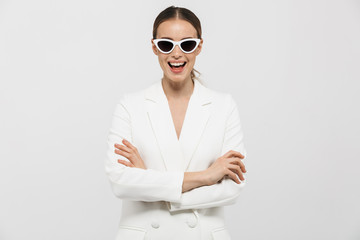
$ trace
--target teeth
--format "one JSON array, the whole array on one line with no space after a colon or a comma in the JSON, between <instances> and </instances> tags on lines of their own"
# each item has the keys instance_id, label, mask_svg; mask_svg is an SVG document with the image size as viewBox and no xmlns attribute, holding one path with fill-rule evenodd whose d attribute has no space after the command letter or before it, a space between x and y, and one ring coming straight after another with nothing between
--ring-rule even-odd
<instances>
[{"instance_id":1,"label":"teeth","mask_svg":"<svg viewBox=\"0 0 360 240\"><path fill-rule=\"evenodd\" d=\"M185 62L179 63L171 63L170 61L170 65L173 66L177 67L180 66L184 65Z\"/></svg>"}]
</instances>

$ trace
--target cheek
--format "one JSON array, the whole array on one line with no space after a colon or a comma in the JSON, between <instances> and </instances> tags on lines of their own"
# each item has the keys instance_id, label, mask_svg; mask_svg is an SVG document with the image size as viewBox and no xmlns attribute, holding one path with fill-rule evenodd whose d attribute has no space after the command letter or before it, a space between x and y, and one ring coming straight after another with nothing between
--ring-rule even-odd
<instances>
[{"instance_id":1,"label":"cheek","mask_svg":"<svg viewBox=\"0 0 360 240\"><path fill-rule=\"evenodd\" d=\"M165 59L159 54L158 56L158 60L160 64L164 63L165 61Z\"/></svg>"},{"instance_id":2,"label":"cheek","mask_svg":"<svg viewBox=\"0 0 360 240\"><path fill-rule=\"evenodd\" d=\"M162 65L166 66L167 65L167 61L166 58L162 58L158 60L160 61Z\"/></svg>"},{"instance_id":3,"label":"cheek","mask_svg":"<svg viewBox=\"0 0 360 240\"><path fill-rule=\"evenodd\" d=\"M159 60L160 67L165 71L166 70L168 65L167 60L167 58L161 57L159 56L158 60Z\"/></svg>"},{"instance_id":4,"label":"cheek","mask_svg":"<svg viewBox=\"0 0 360 240\"><path fill-rule=\"evenodd\" d=\"M190 56L188 58L188 62L190 65L194 65L195 63L196 58L195 55Z\"/></svg>"}]
</instances>

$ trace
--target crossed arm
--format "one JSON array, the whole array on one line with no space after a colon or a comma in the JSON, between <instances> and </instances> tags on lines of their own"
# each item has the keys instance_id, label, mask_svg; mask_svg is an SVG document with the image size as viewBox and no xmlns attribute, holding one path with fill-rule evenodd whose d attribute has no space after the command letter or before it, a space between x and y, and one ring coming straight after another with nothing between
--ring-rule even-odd
<instances>
[{"instance_id":1,"label":"crossed arm","mask_svg":"<svg viewBox=\"0 0 360 240\"><path fill-rule=\"evenodd\" d=\"M126 99L123 97L117 107L114 114L112 126L109 137L109 145L106 169L115 194L121 198L143 201L169 201L169 211L196 208L204 208L227 205L234 203L245 183L244 173L246 172L245 167L242 161L245 157L246 152L243 142L243 135L237 106L231 95L229 95L229 116L227 122L222 151L222 156L217 159L208 169L196 172L162 172L150 169L147 169L136 148L127 139L131 140L131 126L129 114L126 109ZM113 161L116 153L117 160Z\"/></svg>"},{"instance_id":2,"label":"crossed arm","mask_svg":"<svg viewBox=\"0 0 360 240\"><path fill-rule=\"evenodd\" d=\"M244 159L244 155L239 152L231 150L225 154L221 157L216 160L208 169L202 171L192 172L184 172L184 175L182 187L182 193L183 193L202 186L210 186L216 184L226 176L230 177L232 180L238 184L242 184L240 180L244 181L245 179L243 175L246 171L245 166L241 159ZM115 149L114 152L119 155L123 156L130 161L119 159L118 162L128 167L135 168L146 169L145 165L136 147L131 144L130 142L125 139L122 140L123 145L119 144L114 144Z\"/></svg>"}]
</instances>

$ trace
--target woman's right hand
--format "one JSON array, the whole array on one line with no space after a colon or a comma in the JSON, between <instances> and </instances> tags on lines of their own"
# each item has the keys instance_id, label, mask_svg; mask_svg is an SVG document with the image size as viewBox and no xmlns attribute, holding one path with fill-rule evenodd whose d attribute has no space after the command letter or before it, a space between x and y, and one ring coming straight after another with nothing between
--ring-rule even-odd
<instances>
[{"instance_id":1,"label":"woman's right hand","mask_svg":"<svg viewBox=\"0 0 360 240\"><path fill-rule=\"evenodd\" d=\"M246 171L244 163L240 160L245 158L241 153L236 151L230 150L222 156L217 159L205 172L208 183L209 186L215 184L224 178L224 176L228 176L234 181L239 184L245 179L243 175ZM239 181L238 176L240 179Z\"/></svg>"}]
</instances>

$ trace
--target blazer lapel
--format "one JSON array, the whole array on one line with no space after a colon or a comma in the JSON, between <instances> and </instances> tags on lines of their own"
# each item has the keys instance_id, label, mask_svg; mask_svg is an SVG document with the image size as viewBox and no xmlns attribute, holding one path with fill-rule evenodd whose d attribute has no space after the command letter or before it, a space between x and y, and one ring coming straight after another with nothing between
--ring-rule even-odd
<instances>
[{"instance_id":1,"label":"blazer lapel","mask_svg":"<svg viewBox=\"0 0 360 240\"><path fill-rule=\"evenodd\" d=\"M180 139L178 140L172 118L171 113L167 99L162 87L161 81L158 81L148 88L145 92L145 98L148 117L161 152L165 168L169 171L177 171L181 170L186 171L203 133L210 114L211 96L210 91L202 85L196 80L194 80L194 90L189 102L180 135Z\"/></svg>"},{"instance_id":2,"label":"blazer lapel","mask_svg":"<svg viewBox=\"0 0 360 240\"><path fill-rule=\"evenodd\" d=\"M186 171L187 170L199 143L200 143L201 137L204 131L210 115L211 107L211 96L210 91L201 84L198 80L194 80L195 88L192 96L189 102L185 117L182 128L180 136L180 144L183 152L184 158L184 166L183 170Z\"/></svg>"}]
</instances>

